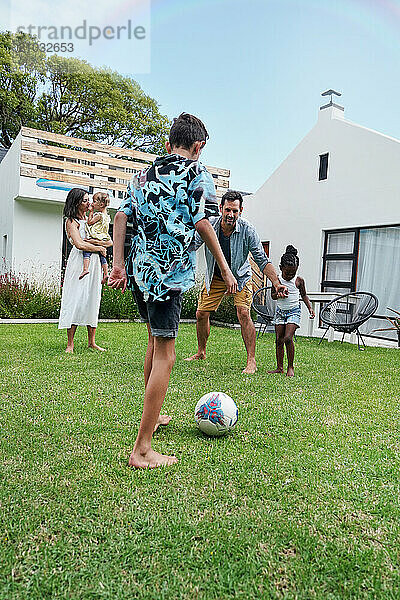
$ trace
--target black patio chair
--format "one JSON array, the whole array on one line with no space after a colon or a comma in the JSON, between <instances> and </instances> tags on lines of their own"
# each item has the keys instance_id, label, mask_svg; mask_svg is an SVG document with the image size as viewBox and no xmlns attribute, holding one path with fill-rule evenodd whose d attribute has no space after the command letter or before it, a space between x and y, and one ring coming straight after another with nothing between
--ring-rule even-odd
<instances>
[{"instance_id":1,"label":"black patio chair","mask_svg":"<svg viewBox=\"0 0 400 600\"><path fill-rule=\"evenodd\" d=\"M272 299L271 295L272 285L260 288L253 295L252 307L257 315L257 322L259 325L257 338L264 333L267 327L272 325L275 314L276 305L276 301Z\"/></svg>"},{"instance_id":2,"label":"black patio chair","mask_svg":"<svg viewBox=\"0 0 400 600\"><path fill-rule=\"evenodd\" d=\"M324 306L320 313L320 319L327 327L325 332L319 343L320 344L324 338L330 326L335 330L343 333L341 342L343 343L344 337L346 333L350 334L357 331L358 350L365 349L365 343L358 328L369 319L376 311L378 307L378 300L376 296L369 292L353 292L342 295L333 300ZM363 347L360 347L360 339L361 339Z\"/></svg>"}]
</instances>

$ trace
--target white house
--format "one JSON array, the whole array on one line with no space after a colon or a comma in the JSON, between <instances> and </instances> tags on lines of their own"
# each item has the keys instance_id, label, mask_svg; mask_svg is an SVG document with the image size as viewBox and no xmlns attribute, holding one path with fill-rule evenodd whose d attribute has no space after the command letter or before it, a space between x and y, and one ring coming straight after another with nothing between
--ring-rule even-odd
<instances>
[{"instance_id":1,"label":"white house","mask_svg":"<svg viewBox=\"0 0 400 600\"><path fill-rule=\"evenodd\" d=\"M389 307L400 310L400 141L346 120L343 108L333 103L332 100L320 109L317 123L255 194L246 197L244 216L256 224L262 241L269 244L270 256L276 267L288 243L299 249L300 273L304 276L308 290L344 293L357 290L373 292L379 299L378 316L390 315ZM391 326L387 321L373 318L360 330L369 335L376 328ZM303 310L302 326L299 333L306 335L308 330L307 310ZM397 340L394 332L374 334Z\"/></svg>"},{"instance_id":2,"label":"white house","mask_svg":"<svg viewBox=\"0 0 400 600\"><path fill-rule=\"evenodd\" d=\"M69 188L78 187L86 189L91 193L100 190L108 190L111 199L110 214L114 215L133 173L148 166L156 157L151 154L107 145L76 138L23 127L11 147L0 162L0 215L1 255L0 272L11 271L29 280L56 286L60 286L62 269L66 261L67 244L62 218L64 203ZM218 197L229 187L229 170L212 167L208 167L214 178ZM125 243L129 246L129 234Z\"/></svg>"}]
</instances>

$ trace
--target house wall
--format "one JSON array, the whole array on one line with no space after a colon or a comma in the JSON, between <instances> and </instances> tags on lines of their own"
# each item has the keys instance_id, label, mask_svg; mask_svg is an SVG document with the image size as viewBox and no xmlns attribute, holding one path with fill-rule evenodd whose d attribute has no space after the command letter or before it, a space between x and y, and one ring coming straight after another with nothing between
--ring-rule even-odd
<instances>
[{"instance_id":1,"label":"house wall","mask_svg":"<svg viewBox=\"0 0 400 600\"><path fill-rule=\"evenodd\" d=\"M305 278L308 290L317 292L321 289L324 230L352 227L365 227L381 225L394 225L400 223L398 166L400 158L400 141L344 120L343 111L333 108L321 110L317 124L256 193L246 198L243 216L257 225L258 233L263 241L270 240L270 256L276 268L287 244L291 244L299 249L300 265L299 273ZM328 180L318 181L319 155L329 152ZM308 318L304 311L300 333L306 334Z\"/></svg>"},{"instance_id":2,"label":"house wall","mask_svg":"<svg viewBox=\"0 0 400 600\"><path fill-rule=\"evenodd\" d=\"M62 231L63 223L62 214L63 204L42 202L17 198L14 203L14 220L13 271L26 275L31 281L56 287L60 285L61 273Z\"/></svg>"},{"instance_id":3,"label":"house wall","mask_svg":"<svg viewBox=\"0 0 400 600\"><path fill-rule=\"evenodd\" d=\"M18 195L20 178L19 175L20 153L20 135L19 135L0 164L0 191L1 189L0 201L0 273L8 272L11 268L12 262L13 232L13 208L14 198ZM6 251L4 256L4 249L5 244L4 236L7 236Z\"/></svg>"},{"instance_id":4,"label":"house wall","mask_svg":"<svg viewBox=\"0 0 400 600\"><path fill-rule=\"evenodd\" d=\"M64 205L65 199L67 195L67 191L40 187L36 185L36 178L32 177L20 176L20 186L18 196L26 199L44 201ZM40 177L40 171L37 176Z\"/></svg>"}]
</instances>

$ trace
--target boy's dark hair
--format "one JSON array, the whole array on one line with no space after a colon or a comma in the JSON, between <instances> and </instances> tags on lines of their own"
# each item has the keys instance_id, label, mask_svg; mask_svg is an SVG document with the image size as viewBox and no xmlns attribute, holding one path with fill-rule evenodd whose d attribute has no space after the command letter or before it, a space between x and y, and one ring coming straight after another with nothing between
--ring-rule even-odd
<instances>
[{"instance_id":1,"label":"boy's dark hair","mask_svg":"<svg viewBox=\"0 0 400 600\"><path fill-rule=\"evenodd\" d=\"M169 141L172 147L178 148L180 147L189 150L195 142L200 141L206 142L209 137L208 133L202 121L193 115L186 113L181 113L178 117L174 119L169 136Z\"/></svg>"},{"instance_id":2,"label":"boy's dark hair","mask_svg":"<svg viewBox=\"0 0 400 600\"><path fill-rule=\"evenodd\" d=\"M72 220L77 218L78 208L82 201L84 197L89 192L80 188L74 188L69 191L67 196L63 211L64 217L68 218Z\"/></svg>"},{"instance_id":3,"label":"boy's dark hair","mask_svg":"<svg viewBox=\"0 0 400 600\"><path fill-rule=\"evenodd\" d=\"M221 199L221 205L223 208L225 201L232 202L238 200L239 200L240 205L241 209L243 204L243 199L241 193L237 191L231 190L230 190L223 195Z\"/></svg>"},{"instance_id":4,"label":"boy's dark hair","mask_svg":"<svg viewBox=\"0 0 400 600\"><path fill-rule=\"evenodd\" d=\"M280 267L296 267L296 269L299 265L298 250L291 245L288 245L286 248L285 253L282 255L280 263Z\"/></svg>"}]
</instances>

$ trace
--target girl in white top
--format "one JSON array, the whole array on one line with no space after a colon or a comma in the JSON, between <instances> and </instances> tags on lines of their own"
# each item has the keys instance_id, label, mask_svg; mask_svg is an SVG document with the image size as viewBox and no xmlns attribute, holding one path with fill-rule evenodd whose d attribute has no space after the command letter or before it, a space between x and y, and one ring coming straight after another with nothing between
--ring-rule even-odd
<instances>
[{"instance_id":1,"label":"girl in white top","mask_svg":"<svg viewBox=\"0 0 400 600\"><path fill-rule=\"evenodd\" d=\"M306 292L305 282L303 278L296 275L299 264L298 252L293 246L289 245L281 258L280 264L281 276L279 276L280 282L288 288L288 295L283 298L278 298L275 288L272 288L271 297L277 301L277 305L274 323L275 323L276 341L276 352L277 368L269 373L283 373L283 367L284 351L286 346L288 366L286 375L290 377L294 375L294 346L293 337L296 330L300 325L301 312L300 301L300 296L309 310L310 318L316 317Z\"/></svg>"}]
</instances>

